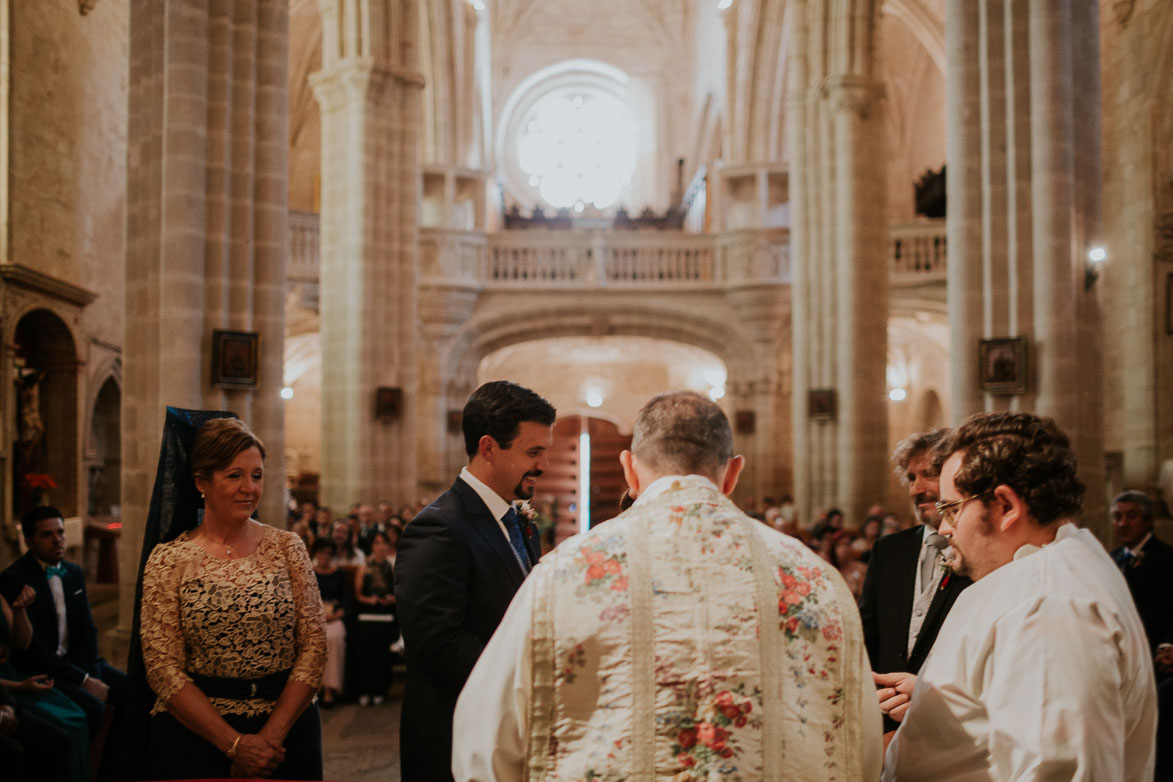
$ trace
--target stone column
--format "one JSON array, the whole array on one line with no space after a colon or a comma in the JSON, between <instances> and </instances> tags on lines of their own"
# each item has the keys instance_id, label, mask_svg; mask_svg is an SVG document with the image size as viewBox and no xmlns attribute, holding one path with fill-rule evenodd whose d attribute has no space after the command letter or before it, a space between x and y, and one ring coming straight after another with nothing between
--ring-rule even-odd
<instances>
[{"instance_id":1,"label":"stone column","mask_svg":"<svg viewBox=\"0 0 1173 782\"><path fill-rule=\"evenodd\" d=\"M420 90L424 82L417 70L418 3L408 0L322 0L323 68L310 79L322 110L321 233L322 454L321 501L338 512L357 501L372 502L385 498L396 504L413 500L417 492L416 438L418 409L417 328ZM378 387L398 388L402 403L397 417L376 420L374 398Z\"/></svg>"},{"instance_id":2,"label":"stone column","mask_svg":"<svg viewBox=\"0 0 1173 782\"><path fill-rule=\"evenodd\" d=\"M288 1L173 0L167 3L133 3L130 15L130 43L126 287L127 316L124 341L122 516L119 635L124 643L131 624L142 536L155 474L166 405L233 410L266 442L268 483L260 513L265 522L284 527L284 439L282 406L285 262L287 247L286 164ZM223 390L212 386L212 329L250 331L259 333L259 384L255 390Z\"/></svg>"},{"instance_id":3,"label":"stone column","mask_svg":"<svg viewBox=\"0 0 1173 782\"><path fill-rule=\"evenodd\" d=\"M976 411L1025 410L1053 417L1072 438L1087 491L1084 520L1100 534L1107 532L1104 472L1100 313L1097 285L1084 283L1088 252L1100 239L1100 109L1098 21L1093 0L1033 0L1009 3L950 0L946 8L949 240L948 295L952 341L953 413L957 422ZM995 395L981 391L978 358L980 339L1024 336L1028 344L1025 394Z\"/></svg>"},{"instance_id":4,"label":"stone column","mask_svg":"<svg viewBox=\"0 0 1173 782\"><path fill-rule=\"evenodd\" d=\"M861 521L868 506L885 497L888 470L886 388L888 283L883 177L883 130L879 86L872 78L876 4L861 1L835 4L829 18L822 13L823 3L796 3L792 18L790 104L793 302L793 429L796 500L804 519L830 504L842 506L851 522ZM811 389L831 390L838 405L833 417L815 420L808 410L808 394Z\"/></svg>"}]
</instances>

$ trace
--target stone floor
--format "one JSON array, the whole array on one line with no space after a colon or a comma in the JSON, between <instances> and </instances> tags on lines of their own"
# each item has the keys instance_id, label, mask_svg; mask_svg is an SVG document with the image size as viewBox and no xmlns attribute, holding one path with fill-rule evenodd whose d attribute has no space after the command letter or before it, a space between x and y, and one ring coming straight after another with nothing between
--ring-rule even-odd
<instances>
[{"instance_id":1,"label":"stone floor","mask_svg":"<svg viewBox=\"0 0 1173 782\"><path fill-rule=\"evenodd\" d=\"M396 679L386 704L364 707L354 704L342 705L330 710L322 710L324 762L324 779L352 782L398 782L400 778L399 749L399 725L402 690L402 669L396 671Z\"/></svg>"}]
</instances>

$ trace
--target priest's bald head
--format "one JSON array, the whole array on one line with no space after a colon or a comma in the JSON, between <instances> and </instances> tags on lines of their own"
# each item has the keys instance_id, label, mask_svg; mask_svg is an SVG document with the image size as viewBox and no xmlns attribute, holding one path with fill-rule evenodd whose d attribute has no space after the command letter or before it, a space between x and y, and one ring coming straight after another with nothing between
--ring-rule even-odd
<instances>
[{"instance_id":1,"label":"priest's bald head","mask_svg":"<svg viewBox=\"0 0 1173 782\"><path fill-rule=\"evenodd\" d=\"M648 401L638 413L635 424L631 449L619 454L631 497L638 497L640 492L658 478L670 475L700 475L710 479L727 495L733 491L744 464L744 457L734 455L731 428L727 417L713 401L695 392L679 391L661 394Z\"/></svg>"}]
</instances>

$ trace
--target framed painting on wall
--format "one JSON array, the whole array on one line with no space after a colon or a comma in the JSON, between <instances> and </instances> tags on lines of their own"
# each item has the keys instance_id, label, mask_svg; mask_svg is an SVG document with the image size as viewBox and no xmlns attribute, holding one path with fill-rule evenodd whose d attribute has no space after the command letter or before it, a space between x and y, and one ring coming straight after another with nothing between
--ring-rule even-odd
<instances>
[{"instance_id":1,"label":"framed painting on wall","mask_svg":"<svg viewBox=\"0 0 1173 782\"><path fill-rule=\"evenodd\" d=\"M1025 393L1027 385L1027 340L1023 336L979 340L979 369L980 389L988 393L1013 395Z\"/></svg>"},{"instance_id":2,"label":"framed painting on wall","mask_svg":"<svg viewBox=\"0 0 1173 782\"><path fill-rule=\"evenodd\" d=\"M254 332L216 330L212 331L212 385L217 388L240 389L256 389L259 378L259 335Z\"/></svg>"}]
</instances>

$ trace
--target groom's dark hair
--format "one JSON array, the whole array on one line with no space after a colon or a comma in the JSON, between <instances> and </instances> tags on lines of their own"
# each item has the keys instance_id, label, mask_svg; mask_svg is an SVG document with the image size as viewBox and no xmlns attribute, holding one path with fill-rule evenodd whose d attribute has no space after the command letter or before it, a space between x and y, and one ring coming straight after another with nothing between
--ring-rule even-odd
<instances>
[{"instance_id":1,"label":"groom's dark hair","mask_svg":"<svg viewBox=\"0 0 1173 782\"><path fill-rule=\"evenodd\" d=\"M550 426L555 422L556 410L546 399L529 389L509 381L494 381L482 385L469 397L462 414L462 427L467 454L470 458L477 453L480 438L485 435L492 437L504 450L510 448L521 422L530 421Z\"/></svg>"}]
</instances>

